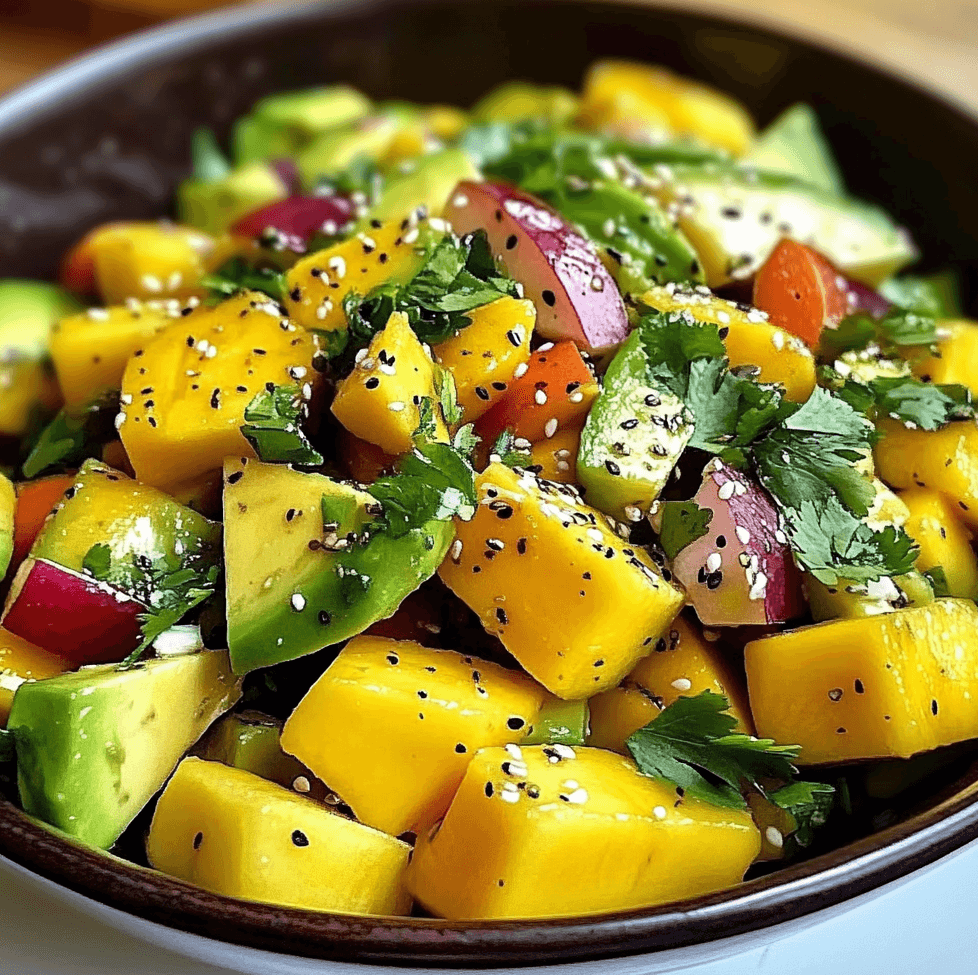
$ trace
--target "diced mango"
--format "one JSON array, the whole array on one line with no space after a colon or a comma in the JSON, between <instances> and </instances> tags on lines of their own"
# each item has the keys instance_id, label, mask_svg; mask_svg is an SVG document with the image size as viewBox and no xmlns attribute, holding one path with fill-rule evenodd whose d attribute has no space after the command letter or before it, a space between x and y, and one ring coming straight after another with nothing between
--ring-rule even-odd
<instances>
[{"instance_id":1,"label":"diced mango","mask_svg":"<svg viewBox=\"0 0 978 975\"><path fill-rule=\"evenodd\" d=\"M214 247L214 240L199 229L161 221L129 221L105 224L92 232L85 241L91 253L98 290L103 302L108 305L122 304L127 299L187 298L194 295L203 296L200 280L210 269L210 260Z\"/></svg>"},{"instance_id":2,"label":"diced mango","mask_svg":"<svg viewBox=\"0 0 978 975\"><path fill-rule=\"evenodd\" d=\"M859 619L836 620L756 640L747 646L745 658L751 708L759 736L801 745L800 761L805 764L834 763L857 759L902 757L978 736L978 607L971 601L942 598L932 604Z\"/></svg>"},{"instance_id":3,"label":"diced mango","mask_svg":"<svg viewBox=\"0 0 978 975\"><path fill-rule=\"evenodd\" d=\"M656 718L659 712L682 696L694 696L706 690L725 696L730 704L729 713L737 719L737 729L750 734L753 728L743 683L725 658L723 645L707 641L699 628L678 616L664 636L655 641L652 653L641 660L619 686L590 699L590 732L587 744L627 754L625 740L634 732Z\"/></svg>"},{"instance_id":4,"label":"diced mango","mask_svg":"<svg viewBox=\"0 0 978 975\"><path fill-rule=\"evenodd\" d=\"M316 802L243 770L188 756L181 763L158 801L147 843L147 857L154 868L218 894L291 907L369 915L404 915L410 910L410 899L402 882L411 848L399 840L343 817Z\"/></svg>"},{"instance_id":5,"label":"diced mango","mask_svg":"<svg viewBox=\"0 0 978 975\"><path fill-rule=\"evenodd\" d=\"M538 477L555 482L573 484L577 482L576 465L582 429L577 425L559 428L553 437L533 443L530 448L527 467L536 473Z\"/></svg>"},{"instance_id":6,"label":"diced mango","mask_svg":"<svg viewBox=\"0 0 978 975\"><path fill-rule=\"evenodd\" d=\"M278 385L298 384L309 399L322 379L312 364L317 350L315 337L291 323L265 294L245 291L212 308L199 307L132 353L123 378L120 435L139 480L167 491L221 469L225 456L256 456L253 448L241 432L245 409L268 382Z\"/></svg>"},{"instance_id":7,"label":"diced mango","mask_svg":"<svg viewBox=\"0 0 978 975\"><path fill-rule=\"evenodd\" d=\"M60 407L62 399L50 362L42 359L13 357L9 362L0 362L0 435L22 437L29 431L39 413L52 413Z\"/></svg>"},{"instance_id":8,"label":"diced mango","mask_svg":"<svg viewBox=\"0 0 978 975\"><path fill-rule=\"evenodd\" d=\"M883 437L873 448L877 471L881 478L894 488L901 489L916 487L933 489L943 494L961 519L972 529L978 529L978 423L972 420L953 422L938 431L909 429L897 421L885 420L879 424Z\"/></svg>"},{"instance_id":9,"label":"diced mango","mask_svg":"<svg viewBox=\"0 0 978 975\"><path fill-rule=\"evenodd\" d=\"M344 428L340 428L337 437L337 447L338 457L350 478L361 484L372 484L381 474L393 472L397 459L396 455L388 454L375 444L357 437Z\"/></svg>"},{"instance_id":10,"label":"diced mango","mask_svg":"<svg viewBox=\"0 0 978 975\"><path fill-rule=\"evenodd\" d=\"M647 553L623 541L613 532L605 515L585 504L572 486L548 482L495 462L476 478L479 503L474 519L456 524L457 538L439 572L444 582L478 614L486 630L498 637L524 668L552 692L563 699L581 699L617 685L676 617L684 601L683 594L660 577Z\"/></svg>"},{"instance_id":11,"label":"diced mango","mask_svg":"<svg viewBox=\"0 0 978 975\"><path fill-rule=\"evenodd\" d=\"M953 320L939 322L940 331L946 336L937 343L935 353L913 361L912 366L914 375L936 384L960 384L968 388L974 396L978 396L978 322L963 320Z\"/></svg>"},{"instance_id":12,"label":"diced mango","mask_svg":"<svg viewBox=\"0 0 978 975\"><path fill-rule=\"evenodd\" d=\"M330 331L347 328L343 302L347 295L354 292L364 296L381 284L392 283L403 284L410 280L422 266L427 252L425 242L431 239L432 232L426 222L413 226L407 221L373 228L300 260L288 271L286 305L289 315L304 328Z\"/></svg>"},{"instance_id":13,"label":"diced mango","mask_svg":"<svg viewBox=\"0 0 978 975\"><path fill-rule=\"evenodd\" d=\"M64 318L53 327L50 342L50 352L67 407L82 407L92 402L103 392L119 388L128 361L133 352L180 316L180 306L170 307L161 302L147 302L101 309L95 308Z\"/></svg>"},{"instance_id":14,"label":"diced mango","mask_svg":"<svg viewBox=\"0 0 978 975\"><path fill-rule=\"evenodd\" d=\"M54 677L70 669L70 664L67 660L34 645L5 629L0 628L0 727L5 727L16 690L23 683Z\"/></svg>"},{"instance_id":15,"label":"diced mango","mask_svg":"<svg viewBox=\"0 0 978 975\"><path fill-rule=\"evenodd\" d=\"M504 396L514 375L530 359L530 342L536 318L535 307L531 301L506 296L466 313L470 324L432 349L435 361L450 370L456 383L458 405L463 411L462 423L475 421Z\"/></svg>"},{"instance_id":16,"label":"diced mango","mask_svg":"<svg viewBox=\"0 0 978 975\"><path fill-rule=\"evenodd\" d=\"M452 920L570 916L649 906L735 886L760 850L760 836L748 812L720 807L678 795L673 785L641 775L632 761L601 749L546 746L485 749L474 756L443 823L418 839L407 881L414 898L435 914Z\"/></svg>"},{"instance_id":17,"label":"diced mango","mask_svg":"<svg viewBox=\"0 0 978 975\"><path fill-rule=\"evenodd\" d=\"M708 144L720 147L735 155L741 155L750 147L755 135L754 122L744 106L729 95L704 84L676 75L662 67L617 60L604 60L591 65L584 83L580 113L583 121L600 128L609 127L622 131L665 130L695 136Z\"/></svg>"},{"instance_id":18,"label":"diced mango","mask_svg":"<svg viewBox=\"0 0 978 975\"><path fill-rule=\"evenodd\" d=\"M925 572L939 566L944 569L950 596L972 599L978 598L978 560L971 546L971 534L961 523L957 515L960 510L943 494L924 488L913 488L899 494L909 511L906 530L921 549L916 564L918 570Z\"/></svg>"},{"instance_id":19,"label":"diced mango","mask_svg":"<svg viewBox=\"0 0 978 975\"><path fill-rule=\"evenodd\" d=\"M758 371L754 378L759 383L778 383L784 387L786 399L793 402L805 402L816 386L814 355L801 339L770 323L764 313L754 309L746 309L726 299L693 291L668 290L664 287L654 287L640 296L641 303L662 312L687 311L697 320L716 324L724 341L731 368L754 366Z\"/></svg>"},{"instance_id":20,"label":"diced mango","mask_svg":"<svg viewBox=\"0 0 978 975\"><path fill-rule=\"evenodd\" d=\"M436 390L435 367L430 354L414 333L405 314L397 311L390 316L384 329L374 336L364 357L357 362L351 374L339 382L331 410L344 427L356 436L378 446L387 454L400 455L412 449L413 435L420 425L420 404L423 397L430 400L434 410L437 440L447 441L448 435Z\"/></svg>"},{"instance_id":21,"label":"diced mango","mask_svg":"<svg viewBox=\"0 0 978 975\"><path fill-rule=\"evenodd\" d=\"M288 719L281 738L283 749L298 758L349 804L360 821L395 835L410 830L425 830L444 814L463 776L470 757L480 748L520 741L531 729L548 694L525 674L457 653L425 648L415 642L360 636L349 642Z\"/></svg>"}]
</instances>

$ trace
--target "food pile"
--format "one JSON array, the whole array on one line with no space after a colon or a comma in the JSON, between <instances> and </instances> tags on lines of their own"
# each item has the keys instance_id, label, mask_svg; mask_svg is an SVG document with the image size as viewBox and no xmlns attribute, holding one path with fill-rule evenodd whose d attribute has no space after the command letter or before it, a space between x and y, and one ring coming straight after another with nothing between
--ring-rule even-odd
<instances>
[{"instance_id":1,"label":"food pile","mask_svg":"<svg viewBox=\"0 0 978 975\"><path fill-rule=\"evenodd\" d=\"M610 60L591 66L580 93L512 82L469 109L374 101L344 86L267 97L233 127L230 162L209 130L194 134L192 175L177 190L176 219L96 225L65 257L60 284L0 280L0 424L7 475L0 486L0 553L6 593L0 632L0 756L23 811L74 837L223 895L323 911L484 919L575 915L653 905L732 887L756 870L836 844L860 799L914 792L947 759L934 749L978 737L978 566L970 538L978 523L978 430L973 402L978 325L961 317L954 275L900 275L918 256L910 237L877 207L849 197L812 108L795 104L761 132L733 98L658 68Z\"/></svg>"}]
</instances>

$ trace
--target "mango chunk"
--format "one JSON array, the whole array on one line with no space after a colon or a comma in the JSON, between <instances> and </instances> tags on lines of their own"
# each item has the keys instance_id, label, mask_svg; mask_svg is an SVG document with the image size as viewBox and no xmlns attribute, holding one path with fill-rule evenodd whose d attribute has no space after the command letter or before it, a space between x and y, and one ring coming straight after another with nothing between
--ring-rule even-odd
<instances>
[{"instance_id":1,"label":"mango chunk","mask_svg":"<svg viewBox=\"0 0 978 975\"><path fill-rule=\"evenodd\" d=\"M949 498L937 492L924 488L914 488L901 493L900 499L910 511L905 528L921 549L915 566L922 573L940 566L944 570L950 596L973 599L978 598L978 560L971 546L971 534L961 523L958 517L960 510Z\"/></svg>"},{"instance_id":2,"label":"mango chunk","mask_svg":"<svg viewBox=\"0 0 978 975\"><path fill-rule=\"evenodd\" d=\"M348 803L360 821L394 835L431 826L447 809L473 753L480 748L520 741L532 729L544 701L550 699L545 690L524 674L458 653L425 648L416 643L362 635L349 642L285 723L281 741L283 749L296 757Z\"/></svg>"},{"instance_id":3,"label":"mango chunk","mask_svg":"<svg viewBox=\"0 0 978 975\"><path fill-rule=\"evenodd\" d=\"M618 684L668 627L685 601L682 593L661 578L645 551L630 546L614 533L606 516L585 504L572 486L540 480L527 471L516 471L496 462L476 478L480 503L473 520L456 524L457 538L439 572L444 582L477 613L487 631L497 636L528 672L553 693L564 699L582 699Z\"/></svg>"},{"instance_id":4,"label":"mango chunk","mask_svg":"<svg viewBox=\"0 0 978 975\"><path fill-rule=\"evenodd\" d=\"M978 322L963 320L940 321L940 328L945 335L937 344L935 353L915 360L912 365L914 375L936 384L960 384L968 388L974 396L978 396Z\"/></svg>"},{"instance_id":5,"label":"mango chunk","mask_svg":"<svg viewBox=\"0 0 978 975\"><path fill-rule=\"evenodd\" d=\"M404 915L410 910L410 898L402 884L410 848L399 840L338 815L316 802L241 769L190 757L181 762L158 802L147 844L148 860L156 869L218 894L291 907L369 915Z\"/></svg>"},{"instance_id":6,"label":"mango chunk","mask_svg":"<svg viewBox=\"0 0 978 975\"><path fill-rule=\"evenodd\" d=\"M736 886L760 849L760 836L748 813L677 796L675 786L642 776L632 761L604 750L554 745L485 749L474 756L443 823L418 838L407 882L415 898L435 914L453 920L570 916L647 906Z\"/></svg>"},{"instance_id":7,"label":"mango chunk","mask_svg":"<svg viewBox=\"0 0 978 975\"><path fill-rule=\"evenodd\" d=\"M451 371L456 384L458 404L463 413L462 422L467 423L477 419L504 396L514 373L530 359L530 342L536 318L536 311L532 301L504 296L486 305L474 309L468 313L470 324L448 339L435 346L433 352L435 361Z\"/></svg>"},{"instance_id":8,"label":"mango chunk","mask_svg":"<svg viewBox=\"0 0 978 975\"><path fill-rule=\"evenodd\" d=\"M331 331L346 328L347 323L343 305L344 297L353 292L365 296L377 286L387 283L407 283L423 265L432 232L426 223L406 220L401 223L391 223L362 232L329 248L312 254L297 262L287 273L286 308L293 320L304 328Z\"/></svg>"},{"instance_id":9,"label":"mango chunk","mask_svg":"<svg viewBox=\"0 0 978 975\"><path fill-rule=\"evenodd\" d=\"M15 693L19 686L25 683L57 676L70 668L70 662L64 658L38 647L5 629L0 628L0 727L6 726Z\"/></svg>"},{"instance_id":10,"label":"mango chunk","mask_svg":"<svg viewBox=\"0 0 978 975\"><path fill-rule=\"evenodd\" d=\"M413 435L420 425L420 404L423 397L433 403L437 440L447 441L448 434L436 391L435 367L430 353L414 333L405 314L396 311L390 317L384 329L375 335L364 356L356 364L351 374L340 382L331 408L334 415L350 433L377 446L387 454L402 454L412 449Z\"/></svg>"},{"instance_id":11,"label":"mango chunk","mask_svg":"<svg viewBox=\"0 0 978 975\"><path fill-rule=\"evenodd\" d=\"M245 291L213 308L199 307L132 353L123 377L119 432L139 481L167 490L221 469L225 456L254 457L255 452L240 430L248 404L267 384L299 386L306 401L320 384L320 374L312 367L317 350L314 336L297 328L265 294Z\"/></svg>"},{"instance_id":12,"label":"mango chunk","mask_svg":"<svg viewBox=\"0 0 978 975\"><path fill-rule=\"evenodd\" d=\"M716 324L724 341L731 368L754 366L757 371L753 378L760 383L777 383L784 387L786 399L792 402L805 402L815 388L815 360L811 351L800 338L772 324L765 313L753 308L746 309L735 303L711 294L655 286L640 297L640 303L662 312L688 311L696 320Z\"/></svg>"},{"instance_id":13,"label":"mango chunk","mask_svg":"<svg viewBox=\"0 0 978 975\"><path fill-rule=\"evenodd\" d=\"M134 351L181 316L179 303L171 305L161 302L134 303L130 305L91 309L62 319L52 328L50 352L67 407L83 407L97 398L100 393L119 388L128 360Z\"/></svg>"},{"instance_id":14,"label":"mango chunk","mask_svg":"<svg viewBox=\"0 0 978 975\"><path fill-rule=\"evenodd\" d=\"M978 608L971 601L944 598L931 604L858 619L838 620L806 627L754 641L747 646L745 658L751 708L759 736L802 745L800 761L805 764L835 763L849 760L907 756L978 736Z\"/></svg>"},{"instance_id":15,"label":"mango chunk","mask_svg":"<svg viewBox=\"0 0 978 975\"><path fill-rule=\"evenodd\" d=\"M953 422L938 431L909 429L897 421L886 420L878 425L884 437L873 448L878 475L891 486L898 489L917 487L934 489L944 495L957 514L970 528L978 529L978 423L971 420Z\"/></svg>"},{"instance_id":16,"label":"mango chunk","mask_svg":"<svg viewBox=\"0 0 978 975\"><path fill-rule=\"evenodd\" d=\"M635 731L652 721L661 711L682 696L694 696L706 690L725 696L730 703L730 713L738 720L737 730L752 734L753 728L742 679L737 677L725 657L722 645L706 640L701 630L681 617L676 617L666 634L655 642L652 653L641 660L619 686L590 699L590 731L587 744L626 754L625 740Z\"/></svg>"}]
</instances>

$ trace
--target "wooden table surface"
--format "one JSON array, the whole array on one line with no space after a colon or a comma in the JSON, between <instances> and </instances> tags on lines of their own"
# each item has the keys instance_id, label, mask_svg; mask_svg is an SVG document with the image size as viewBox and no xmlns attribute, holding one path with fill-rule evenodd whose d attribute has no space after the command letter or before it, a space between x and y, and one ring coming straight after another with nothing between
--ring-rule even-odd
<instances>
[{"instance_id":1,"label":"wooden table surface","mask_svg":"<svg viewBox=\"0 0 978 975\"><path fill-rule=\"evenodd\" d=\"M978 0L670 0L677 5L741 16L766 25L787 29L878 62L952 98L978 115ZM16 85L95 41L151 23L153 18L216 5L219 0L69 0L70 17L49 16L51 8L59 6L57 0L0 0L0 91ZM19 16L6 14L6 4L18 4Z\"/></svg>"}]
</instances>

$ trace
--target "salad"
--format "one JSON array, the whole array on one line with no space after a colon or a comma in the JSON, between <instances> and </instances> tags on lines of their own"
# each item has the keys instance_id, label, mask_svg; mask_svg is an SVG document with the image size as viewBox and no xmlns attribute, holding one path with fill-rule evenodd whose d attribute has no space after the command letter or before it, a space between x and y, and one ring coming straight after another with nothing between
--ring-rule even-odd
<instances>
[{"instance_id":1,"label":"salad","mask_svg":"<svg viewBox=\"0 0 978 975\"><path fill-rule=\"evenodd\" d=\"M71 837L222 895L319 911L473 919L567 916L656 905L716 891L887 824L978 736L978 429L973 401L978 324L964 319L953 274L902 274L919 257L910 236L877 207L849 196L813 109L795 104L761 132L734 98L655 67L611 60L591 66L580 92L511 82L470 108L374 101L343 85L266 97L233 126L229 156L209 130L194 133L192 175L177 189L175 218L96 225L65 255L60 283L0 280L0 422L6 476L0 477L0 557L5 597L0 633L1 782L26 813Z\"/></svg>"}]
</instances>

